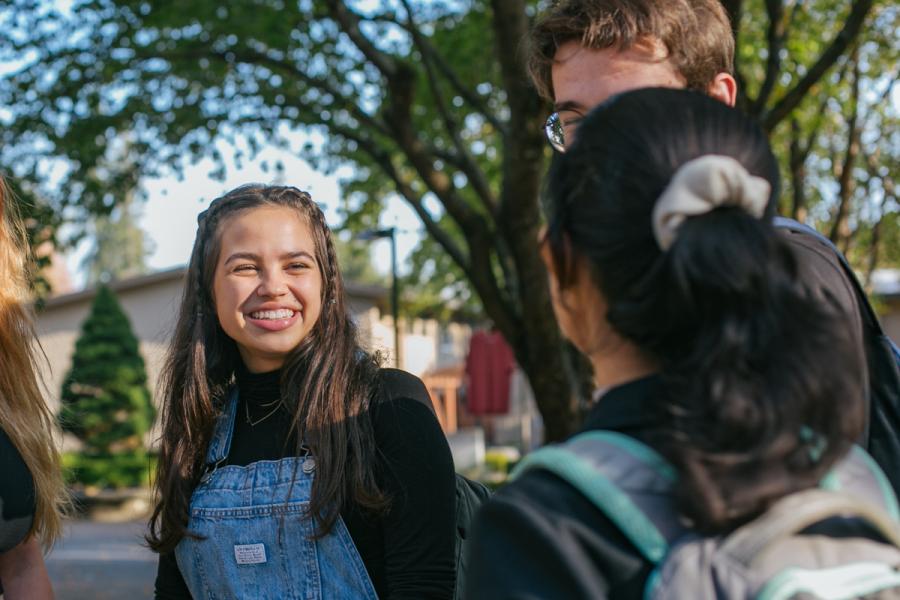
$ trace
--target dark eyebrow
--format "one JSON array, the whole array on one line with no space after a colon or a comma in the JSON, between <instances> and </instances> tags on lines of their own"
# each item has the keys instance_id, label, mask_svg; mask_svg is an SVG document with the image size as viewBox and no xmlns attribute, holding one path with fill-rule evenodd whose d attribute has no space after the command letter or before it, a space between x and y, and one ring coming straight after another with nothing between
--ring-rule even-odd
<instances>
[{"instance_id":1,"label":"dark eyebrow","mask_svg":"<svg viewBox=\"0 0 900 600\"><path fill-rule=\"evenodd\" d=\"M558 113L558 112L569 111L584 115L586 111L585 107L579 103L574 101L563 101L558 103L554 104L554 111Z\"/></svg>"},{"instance_id":2,"label":"dark eyebrow","mask_svg":"<svg viewBox=\"0 0 900 600\"><path fill-rule=\"evenodd\" d=\"M224 263L226 265L235 260L244 259L253 261L257 261L261 258L257 254L250 252L238 252L229 256ZM282 260L298 258L304 257L315 263L315 257L305 251L296 251L283 254L280 258Z\"/></svg>"},{"instance_id":3,"label":"dark eyebrow","mask_svg":"<svg viewBox=\"0 0 900 600\"><path fill-rule=\"evenodd\" d=\"M296 251L294 252L287 253L281 256L282 260L288 259L301 258L306 258L315 264L316 260L315 257L309 253L305 251Z\"/></svg>"},{"instance_id":4,"label":"dark eyebrow","mask_svg":"<svg viewBox=\"0 0 900 600\"><path fill-rule=\"evenodd\" d=\"M259 256L253 253L247 252L239 252L231 255L225 260L224 264L226 265L231 262L235 260L244 259L255 261L259 259Z\"/></svg>"}]
</instances>

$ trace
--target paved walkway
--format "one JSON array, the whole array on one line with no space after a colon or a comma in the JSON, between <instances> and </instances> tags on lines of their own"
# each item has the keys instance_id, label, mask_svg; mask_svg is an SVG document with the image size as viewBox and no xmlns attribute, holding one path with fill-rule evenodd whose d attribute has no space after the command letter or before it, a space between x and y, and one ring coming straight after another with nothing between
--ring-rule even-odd
<instances>
[{"instance_id":1,"label":"paved walkway","mask_svg":"<svg viewBox=\"0 0 900 600\"><path fill-rule=\"evenodd\" d=\"M153 595L153 583L156 571L157 556L141 544L146 522L118 523L100 523L85 521L72 521L67 524L64 537L45 559L57 600L98 600L117 599L138 600L151 599Z\"/></svg>"}]
</instances>

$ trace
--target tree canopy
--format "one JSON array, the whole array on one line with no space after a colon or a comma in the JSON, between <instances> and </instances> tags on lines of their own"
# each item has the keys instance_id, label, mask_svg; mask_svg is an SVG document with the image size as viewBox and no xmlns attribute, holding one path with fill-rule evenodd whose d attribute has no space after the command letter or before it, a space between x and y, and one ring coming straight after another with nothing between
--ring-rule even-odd
<instances>
[{"instance_id":1,"label":"tree canopy","mask_svg":"<svg viewBox=\"0 0 900 600\"><path fill-rule=\"evenodd\" d=\"M10 0L11 9L0 20L0 60L15 65L0 79L0 102L4 126L0 160L34 194L58 210L109 211L121 193L149 174L183 168L187 161L210 157L224 165L214 142L243 140L252 151L272 144L286 146L297 130L310 134L302 155L324 171L349 164L354 169L343 190L349 225L371 226L389 196L399 196L417 212L427 236L412 262L421 297L440 303L476 304L510 342L535 391L550 439L566 434L577 421L579 391L551 310L545 273L534 244L541 219L537 200L548 149L541 130L549 108L537 96L525 75L522 46L531 22L546 3L526 0L243 1L77 0L65 9L37 0ZM761 118L782 158L786 177L785 210L824 228L861 262L898 260L886 250L897 247L897 202L893 186L898 158L896 97L898 8L889 0L726 0L738 41L737 63L741 108ZM110 169L110 149L127 137L127 169ZM50 170L54 158L65 158L65 169Z\"/></svg>"}]
</instances>

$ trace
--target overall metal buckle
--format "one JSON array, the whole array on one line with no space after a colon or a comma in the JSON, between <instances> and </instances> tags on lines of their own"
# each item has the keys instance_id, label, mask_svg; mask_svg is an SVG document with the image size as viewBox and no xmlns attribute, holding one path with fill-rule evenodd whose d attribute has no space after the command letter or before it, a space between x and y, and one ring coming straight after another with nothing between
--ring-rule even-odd
<instances>
[{"instance_id":1,"label":"overall metal buckle","mask_svg":"<svg viewBox=\"0 0 900 600\"><path fill-rule=\"evenodd\" d=\"M209 480L218 468L228 457L223 457L211 466L207 465L207 469L201 477L200 481L200 485L205 485Z\"/></svg>"}]
</instances>

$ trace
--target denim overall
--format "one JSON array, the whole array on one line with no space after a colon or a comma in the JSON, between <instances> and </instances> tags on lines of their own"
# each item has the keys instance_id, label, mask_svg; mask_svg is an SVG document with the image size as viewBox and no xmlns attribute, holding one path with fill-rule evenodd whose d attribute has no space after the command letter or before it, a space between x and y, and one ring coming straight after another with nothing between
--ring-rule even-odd
<instances>
[{"instance_id":1,"label":"denim overall","mask_svg":"<svg viewBox=\"0 0 900 600\"><path fill-rule=\"evenodd\" d=\"M246 466L219 465L228 457L239 395L235 388L230 391L223 414L219 417L207 454L207 472L191 496L188 529L206 539L183 538L175 550L176 559L187 586L195 599L226 599L329 600L362 599L377 600L377 596L362 560L340 516L330 533L321 539L313 540L314 526L312 518L306 516L315 467L314 458L308 455L273 461L258 461ZM296 477L290 485L296 466Z\"/></svg>"}]
</instances>

